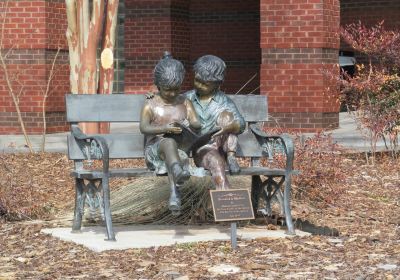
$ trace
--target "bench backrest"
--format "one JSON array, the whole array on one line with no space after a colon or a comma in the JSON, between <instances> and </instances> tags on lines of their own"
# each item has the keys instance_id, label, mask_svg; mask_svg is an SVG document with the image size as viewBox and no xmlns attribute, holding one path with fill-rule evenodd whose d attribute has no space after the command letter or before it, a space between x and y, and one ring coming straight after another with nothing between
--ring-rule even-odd
<instances>
[{"instance_id":1,"label":"bench backrest","mask_svg":"<svg viewBox=\"0 0 400 280\"><path fill-rule=\"evenodd\" d=\"M141 109L145 100L144 94L115 94L111 95L73 94L68 94L66 97L66 106L67 122L139 122ZM254 95L230 95L229 97L233 100L241 113L247 122L252 122L267 121L267 101L266 96Z\"/></svg>"},{"instance_id":2,"label":"bench backrest","mask_svg":"<svg viewBox=\"0 0 400 280\"><path fill-rule=\"evenodd\" d=\"M86 122L139 122L141 109L146 98L143 94L117 94L109 95L87 94L66 94L66 114L67 122L73 123ZM102 135L108 141L110 152L110 158L141 158L145 155L143 151L144 145L144 137L138 130L131 133ZM267 97L258 95L229 95L236 105L247 122L263 122L268 120L267 106ZM252 157L261 155L258 143L254 137L249 133L245 133L239 136L239 144L238 156ZM68 136L68 154L70 159L79 160L86 158L73 137Z\"/></svg>"}]
</instances>

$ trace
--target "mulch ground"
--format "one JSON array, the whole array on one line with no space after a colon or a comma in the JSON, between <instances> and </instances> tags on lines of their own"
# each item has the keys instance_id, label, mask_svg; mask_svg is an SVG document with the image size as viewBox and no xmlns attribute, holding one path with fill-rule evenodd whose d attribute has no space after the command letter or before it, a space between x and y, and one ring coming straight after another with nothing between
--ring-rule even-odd
<instances>
[{"instance_id":1,"label":"mulch ground","mask_svg":"<svg viewBox=\"0 0 400 280\"><path fill-rule=\"evenodd\" d=\"M3 218L0 227L0 279L274 279L400 279L400 162L383 156L374 166L365 164L365 159L351 156L341 158L346 171L345 181L338 181L337 186L341 193L324 205L316 204L304 197L293 200L293 217L305 219L316 225L336 228L340 233L338 237L326 236L297 237L290 239L259 239L251 241L239 241L239 249L232 252L229 242L206 242L154 248L95 253L81 246L61 241L40 233L41 228L58 225L57 216L71 210L74 196L73 181L69 176L69 170L73 167L64 154L0 154L0 214ZM221 264L237 266L241 271L231 275L228 270L219 274L212 269ZM127 183L123 180L113 180L113 187ZM131 162L136 165L143 162Z\"/></svg>"}]
</instances>

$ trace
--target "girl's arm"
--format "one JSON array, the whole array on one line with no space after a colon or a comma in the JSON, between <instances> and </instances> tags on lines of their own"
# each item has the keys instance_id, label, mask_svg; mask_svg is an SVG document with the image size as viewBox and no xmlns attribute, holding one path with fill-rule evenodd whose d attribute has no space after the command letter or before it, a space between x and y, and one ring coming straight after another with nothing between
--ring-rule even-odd
<instances>
[{"instance_id":1,"label":"girl's arm","mask_svg":"<svg viewBox=\"0 0 400 280\"><path fill-rule=\"evenodd\" d=\"M142 109L141 113L140 124L139 128L141 133L147 135L154 135L167 133L180 134L182 131L182 129L174 124L173 123L162 126L154 126L151 124L151 120L153 115L153 113L148 103L145 103L145 104Z\"/></svg>"},{"instance_id":2,"label":"girl's arm","mask_svg":"<svg viewBox=\"0 0 400 280\"><path fill-rule=\"evenodd\" d=\"M191 127L197 130L201 128L201 124L199 120L198 116L195 110L191 101L187 99L185 99L185 103L187 110L187 117L189 121L190 127Z\"/></svg>"}]
</instances>

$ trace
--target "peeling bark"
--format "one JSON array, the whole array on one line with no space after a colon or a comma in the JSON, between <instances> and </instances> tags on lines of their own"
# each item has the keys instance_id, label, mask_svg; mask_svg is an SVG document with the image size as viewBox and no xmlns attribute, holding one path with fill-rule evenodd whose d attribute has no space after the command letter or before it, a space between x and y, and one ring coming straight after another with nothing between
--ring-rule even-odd
<instances>
[{"instance_id":1,"label":"peeling bark","mask_svg":"<svg viewBox=\"0 0 400 280\"><path fill-rule=\"evenodd\" d=\"M103 38L102 47L103 51L109 49L114 54L116 32L117 18L119 0L110 0L107 2L106 19L105 28L103 34ZM112 63L110 67L101 64L100 70L99 89L99 94L111 94L113 90L114 70L114 63ZM109 133L109 123L100 123L100 133Z\"/></svg>"},{"instance_id":2,"label":"peeling bark","mask_svg":"<svg viewBox=\"0 0 400 280\"><path fill-rule=\"evenodd\" d=\"M107 48L114 49L118 6L118 0L111 0L107 1L101 0L92 0L92 10L89 9L90 4L89 0L66 0L68 27L66 34L69 46L70 68L70 76L71 92L83 94L112 93L113 75L113 67L104 70L101 66L99 77L97 71L98 67L97 62L97 49L100 39L103 37L102 48ZM99 124L87 123L81 126L85 133L99 133ZM105 24L104 23L104 11L106 11Z\"/></svg>"},{"instance_id":3,"label":"peeling bark","mask_svg":"<svg viewBox=\"0 0 400 280\"><path fill-rule=\"evenodd\" d=\"M77 25L76 2L76 0L66 0L66 9L67 13L68 27L66 33L69 48L70 68L70 87L71 93L76 94L78 93L78 85L79 67L80 69L79 60L79 46Z\"/></svg>"},{"instance_id":4,"label":"peeling bark","mask_svg":"<svg viewBox=\"0 0 400 280\"><path fill-rule=\"evenodd\" d=\"M102 50L109 49L114 52L116 32L117 16L119 0L109 0L107 4L107 8L106 21L105 29L103 35ZM112 63L111 67L104 68L103 65L100 69L100 80L99 93L106 94L111 94L113 88L114 68Z\"/></svg>"}]
</instances>

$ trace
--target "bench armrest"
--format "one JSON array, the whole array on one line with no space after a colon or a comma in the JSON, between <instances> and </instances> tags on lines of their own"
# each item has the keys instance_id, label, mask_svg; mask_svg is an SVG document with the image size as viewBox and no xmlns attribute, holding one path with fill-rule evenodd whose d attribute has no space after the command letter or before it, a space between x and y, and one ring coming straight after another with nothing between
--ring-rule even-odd
<instances>
[{"instance_id":1,"label":"bench armrest","mask_svg":"<svg viewBox=\"0 0 400 280\"><path fill-rule=\"evenodd\" d=\"M102 137L97 135L88 135L82 132L78 125L71 125L71 132L72 136L76 139L78 143L83 144L81 145L80 145L83 154L87 154L86 155L90 160L91 151L84 151L82 147L85 147L87 142L92 143L94 142L96 145L100 150L100 156L102 160L103 166L103 171L104 175L108 174L109 172L109 148L108 148L106 140Z\"/></svg>"},{"instance_id":2,"label":"bench armrest","mask_svg":"<svg viewBox=\"0 0 400 280\"><path fill-rule=\"evenodd\" d=\"M250 124L249 126L251 131L252 131L258 140L261 140L261 143L268 145L269 143L267 142L276 142L278 139L281 144L282 144L283 150L286 156L286 168L285 168L287 172L291 172L293 170L294 150L294 143L292 138L287 134L274 135L270 135L261 130L257 124ZM268 151L269 154L273 151Z\"/></svg>"}]
</instances>

